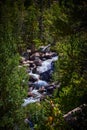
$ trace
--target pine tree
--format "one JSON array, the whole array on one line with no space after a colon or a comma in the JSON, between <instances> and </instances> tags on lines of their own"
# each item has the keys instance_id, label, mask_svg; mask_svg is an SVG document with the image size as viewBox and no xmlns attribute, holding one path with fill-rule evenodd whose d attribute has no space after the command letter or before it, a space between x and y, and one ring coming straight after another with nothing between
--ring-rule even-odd
<instances>
[{"instance_id":1,"label":"pine tree","mask_svg":"<svg viewBox=\"0 0 87 130\"><path fill-rule=\"evenodd\" d=\"M13 9L15 8L14 3L12 3L8 1L7 0L5 4L1 3L0 8L1 12L0 17L1 18L0 23L0 63L1 61L0 68L0 105L0 129L5 130L11 129L12 130L16 123L17 124L18 124L20 128L20 123L23 118L23 110L21 106L21 105L23 101L22 101L26 94L26 84L24 89L22 86L22 80L24 79L24 75L26 77L24 70L20 70L22 69L18 68L19 62L19 55L17 52L17 45L19 41L18 40L15 30L16 26L18 23L17 19L15 19L14 10ZM15 23L14 21L15 20Z\"/></svg>"}]
</instances>

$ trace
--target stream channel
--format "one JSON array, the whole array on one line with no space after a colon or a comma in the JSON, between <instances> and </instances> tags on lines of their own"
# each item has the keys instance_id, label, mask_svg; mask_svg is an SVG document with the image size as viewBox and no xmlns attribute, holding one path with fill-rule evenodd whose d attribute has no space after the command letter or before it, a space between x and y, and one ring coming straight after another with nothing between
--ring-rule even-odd
<instances>
[{"instance_id":1,"label":"stream channel","mask_svg":"<svg viewBox=\"0 0 87 130\"><path fill-rule=\"evenodd\" d=\"M29 75L29 80L28 84L29 88L28 90L28 94L27 98L24 99L24 103L21 105L24 107L31 103L37 102L40 101L46 97L47 94L49 96L53 94L54 89L56 89L56 85L55 83L51 83L52 75L52 74L54 71L54 64L56 60L57 62L58 58L58 54L56 52L50 51L50 43L49 45L40 47L38 50L32 53L31 50L27 50L27 52L25 52L22 54L22 58L21 63L23 66L27 66L27 72Z\"/></svg>"}]
</instances>

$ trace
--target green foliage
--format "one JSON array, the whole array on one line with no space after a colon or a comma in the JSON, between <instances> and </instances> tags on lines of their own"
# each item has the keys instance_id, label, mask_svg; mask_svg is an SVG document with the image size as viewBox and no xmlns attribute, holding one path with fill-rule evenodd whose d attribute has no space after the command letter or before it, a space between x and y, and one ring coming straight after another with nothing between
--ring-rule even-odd
<instances>
[{"instance_id":1,"label":"green foliage","mask_svg":"<svg viewBox=\"0 0 87 130\"><path fill-rule=\"evenodd\" d=\"M53 78L56 82L57 80L61 82L61 90L59 96L58 101L60 105L60 109L64 112L67 112L71 110L75 107L82 104L82 103L86 102L86 99L83 100L84 96L85 94L86 96L87 89L86 82L87 82L85 78L86 74L86 59L85 55L86 51L85 48L83 52L83 46L86 46L86 39L80 38L78 36L74 36L72 37L64 43L62 43L58 46L59 52L59 59L57 63L56 64L55 72L53 76L54 76ZM83 60L84 58L84 62Z\"/></svg>"},{"instance_id":2,"label":"green foliage","mask_svg":"<svg viewBox=\"0 0 87 130\"><path fill-rule=\"evenodd\" d=\"M70 25L71 23L72 32L77 33L77 32L86 31L87 27L86 25L87 21L86 19L87 15L87 12L86 14L87 10L87 1L83 0L84 1L80 0L76 0L78 1L72 0L68 1L64 0L59 0L60 4L60 8L61 6L65 12L68 16L69 20Z\"/></svg>"},{"instance_id":3,"label":"green foliage","mask_svg":"<svg viewBox=\"0 0 87 130\"><path fill-rule=\"evenodd\" d=\"M47 99L47 100L40 103L31 104L27 106L26 110L27 114L28 117L33 121L35 130L39 130L43 129L50 130L48 129L53 130L61 129L62 128L62 124L64 124L64 120L62 118L62 114L58 107L59 107L57 103L55 104L56 103L51 100Z\"/></svg>"},{"instance_id":4,"label":"green foliage","mask_svg":"<svg viewBox=\"0 0 87 130\"><path fill-rule=\"evenodd\" d=\"M40 39L34 39L33 42L35 46L36 50L37 49L42 45L43 45L43 44Z\"/></svg>"},{"instance_id":5,"label":"green foliage","mask_svg":"<svg viewBox=\"0 0 87 130\"><path fill-rule=\"evenodd\" d=\"M55 41L56 43L60 38L61 40L61 36L66 36L70 31L70 26L68 24L68 20L67 15L63 12L61 8L60 8L58 3L53 3L51 7L44 11L43 18L44 34L43 32L44 41L47 43L51 43L55 45Z\"/></svg>"},{"instance_id":6,"label":"green foliage","mask_svg":"<svg viewBox=\"0 0 87 130\"><path fill-rule=\"evenodd\" d=\"M17 52L17 47L18 39L16 39L14 29L14 24L11 17L9 16L12 16L13 12L10 11L13 11L9 9L12 9L7 7L9 6L10 8L9 2L7 5L1 6L2 8L0 26L1 31L0 32L1 37L0 38L0 60L1 62L0 71L1 69L0 74L0 110L0 127L2 130L5 129L5 130L9 129L13 129L13 128L15 125L15 123L20 124L24 116L23 111L22 107L21 109L22 99L25 97L26 93L26 84L23 89L22 86L22 82L23 80L26 75L25 70L20 70L22 69L18 68L19 62L19 55ZM5 18L3 21L3 17ZM26 80L27 78L27 77L25 78ZM6 10L6 14L5 12ZM15 22L17 22L16 20ZM14 6L13 7L14 9ZM13 17L14 19L14 16ZM26 81L27 83L27 80ZM20 128L20 125L19 126Z\"/></svg>"},{"instance_id":7,"label":"green foliage","mask_svg":"<svg viewBox=\"0 0 87 130\"><path fill-rule=\"evenodd\" d=\"M52 32L50 30L53 26L53 18L54 18L52 14L52 10L50 9L48 9L44 11L43 18L43 24L44 28L43 35L45 44L52 43L53 41Z\"/></svg>"},{"instance_id":8,"label":"green foliage","mask_svg":"<svg viewBox=\"0 0 87 130\"><path fill-rule=\"evenodd\" d=\"M38 23L38 11L36 7L35 9L35 5L30 5L32 6L29 6L26 12L26 15L24 23L24 27L25 29L23 37L24 43L26 40L27 46L27 47L32 46L33 42L33 40L37 39L38 37L38 30L39 32Z\"/></svg>"}]
</instances>

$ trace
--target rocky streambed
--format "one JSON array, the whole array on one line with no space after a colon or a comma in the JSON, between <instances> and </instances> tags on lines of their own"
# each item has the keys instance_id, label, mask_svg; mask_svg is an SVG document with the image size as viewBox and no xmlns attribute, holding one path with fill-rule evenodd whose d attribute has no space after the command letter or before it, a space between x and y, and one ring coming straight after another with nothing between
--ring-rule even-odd
<instances>
[{"instance_id":1,"label":"rocky streambed","mask_svg":"<svg viewBox=\"0 0 87 130\"><path fill-rule=\"evenodd\" d=\"M57 62L58 58L58 54L56 52L50 51L50 43L49 45L41 47L39 49L32 53L31 50L28 50L22 54L22 57L20 62L22 66L27 66L27 73L28 73L30 78L29 79L28 86L29 86L28 90L27 94L28 92L27 98L24 99L24 104L23 102L22 106L26 106L28 104L40 101L41 100L47 95L49 95L49 96L53 94L54 89L55 89L60 86L59 85L51 82L52 74L54 71L54 64L56 60Z\"/></svg>"}]
</instances>

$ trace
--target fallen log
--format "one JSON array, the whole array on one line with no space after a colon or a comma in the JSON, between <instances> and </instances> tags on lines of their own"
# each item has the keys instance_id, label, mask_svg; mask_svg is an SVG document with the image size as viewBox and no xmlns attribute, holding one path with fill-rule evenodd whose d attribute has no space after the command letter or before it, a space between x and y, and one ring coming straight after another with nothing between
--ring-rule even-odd
<instances>
[{"instance_id":1,"label":"fallen log","mask_svg":"<svg viewBox=\"0 0 87 130\"><path fill-rule=\"evenodd\" d=\"M75 113L81 113L84 107L85 109L87 106L87 104L84 104L72 110L63 116L66 121L71 120L74 114L75 116Z\"/></svg>"},{"instance_id":2,"label":"fallen log","mask_svg":"<svg viewBox=\"0 0 87 130\"><path fill-rule=\"evenodd\" d=\"M87 127L87 104L84 104L72 110L63 116L65 121L73 128L75 129L73 130L81 129L85 129L83 128Z\"/></svg>"}]
</instances>

